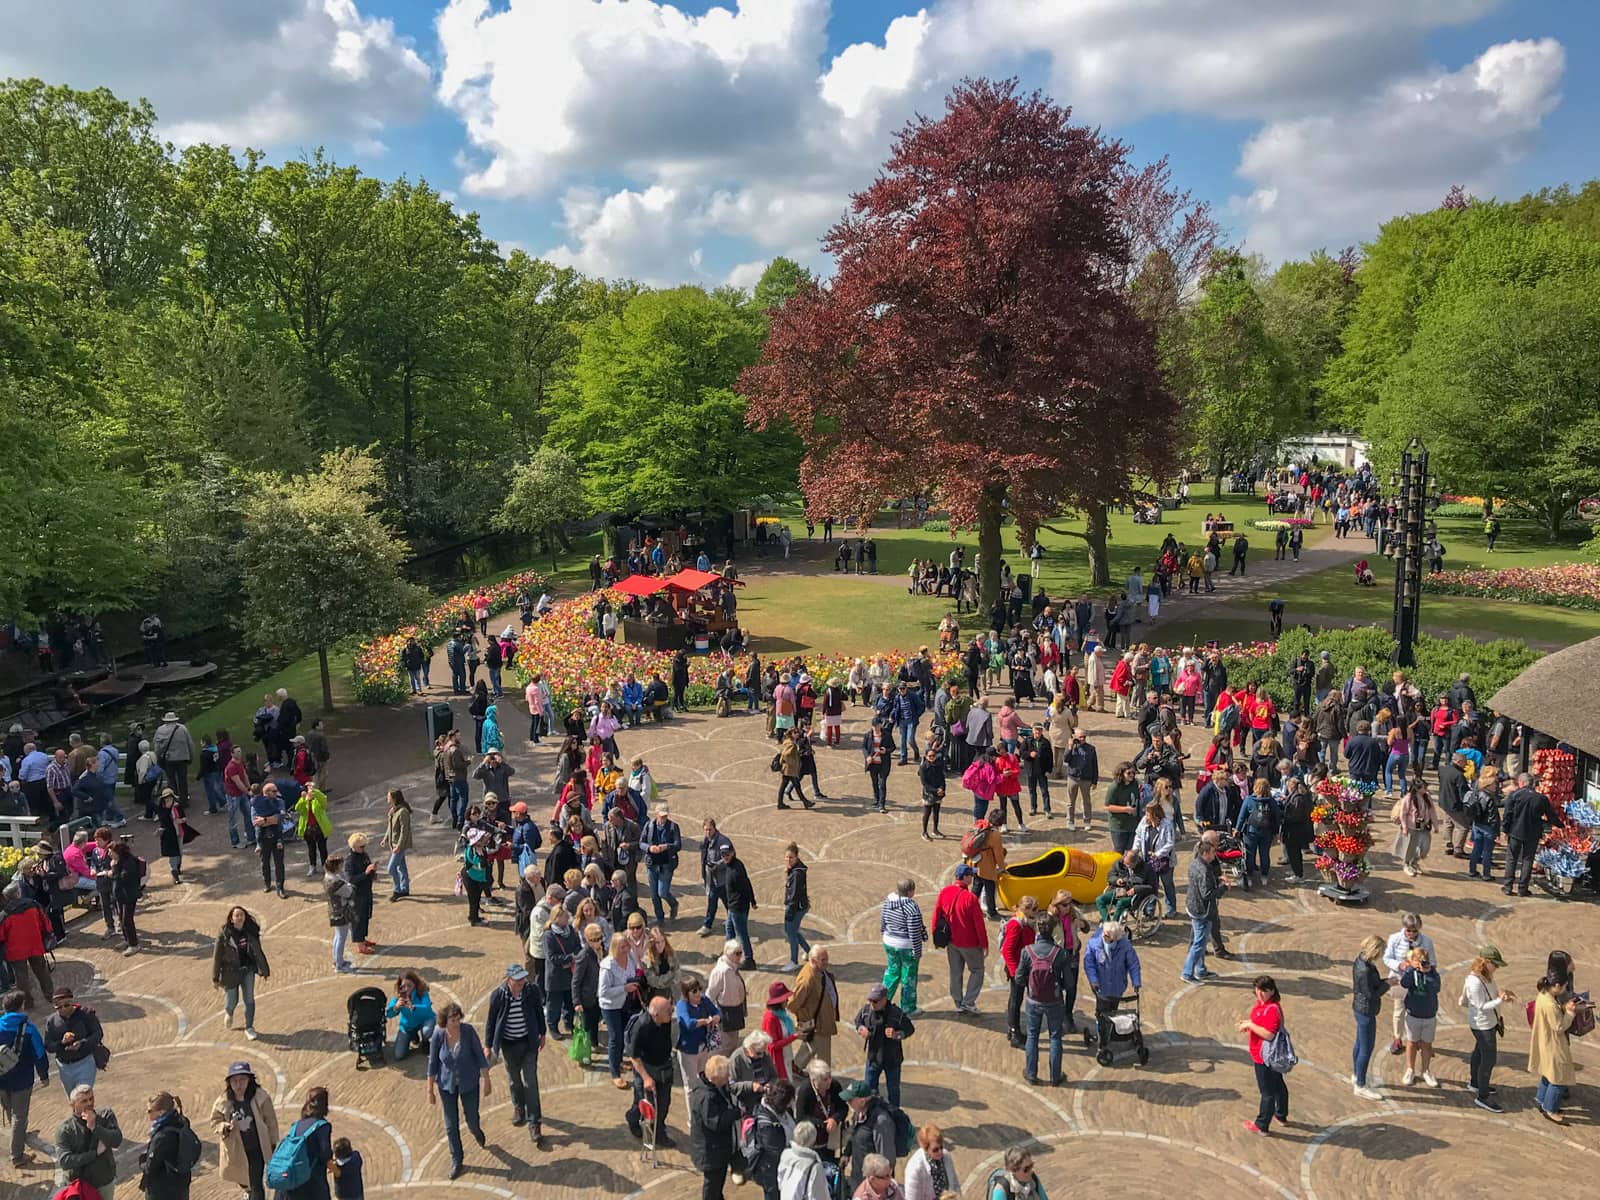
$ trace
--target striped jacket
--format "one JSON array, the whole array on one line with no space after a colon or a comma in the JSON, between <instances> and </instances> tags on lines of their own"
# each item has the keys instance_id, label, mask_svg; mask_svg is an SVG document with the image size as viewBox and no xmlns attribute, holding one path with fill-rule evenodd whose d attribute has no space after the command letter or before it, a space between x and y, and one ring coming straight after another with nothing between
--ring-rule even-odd
<instances>
[{"instance_id":1,"label":"striped jacket","mask_svg":"<svg viewBox=\"0 0 1600 1200\"><path fill-rule=\"evenodd\" d=\"M887 947L900 950L907 950L920 957L926 936L926 927L919 907L913 897L903 897L892 891L886 898L882 906L880 922L880 929L883 942Z\"/></svg>"}]
</instances>

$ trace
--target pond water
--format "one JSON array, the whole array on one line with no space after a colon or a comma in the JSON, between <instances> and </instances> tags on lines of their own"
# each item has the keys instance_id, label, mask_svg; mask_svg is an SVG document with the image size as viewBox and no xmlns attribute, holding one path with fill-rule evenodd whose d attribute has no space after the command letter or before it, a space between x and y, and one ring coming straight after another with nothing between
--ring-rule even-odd
<instances>
[{"instance_id":1,"label":"pond water","mask_svg":"<svg viewBox=\"0 0 1600 1200\"><path fill-rule=\"evenodd\" d=\"M517 566L534 562L539 551L536 539L522 535L505 533L491 535L469 542L429 551L407 560L402 567L403 574L411 581L440 594L455 590L475 580L506 572Z\"/></svg>"}]
</instances>

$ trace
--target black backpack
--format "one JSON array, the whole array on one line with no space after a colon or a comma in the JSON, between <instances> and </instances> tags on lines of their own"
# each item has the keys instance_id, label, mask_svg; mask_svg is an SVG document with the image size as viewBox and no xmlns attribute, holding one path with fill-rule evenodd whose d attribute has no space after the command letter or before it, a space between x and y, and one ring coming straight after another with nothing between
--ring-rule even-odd
<instances>
[{"instance_id":1,"label":"black backpack","mask_svg":"<svg viewBox=\"0 0 1600 1200\"><path fill-rule=\"evenodd\" d=\"M1271 834L1273 827L1273 817L1269 799L1257 797L1257 802L1253 803L1249 823L1249 829L1258 834Z\"/></svg>"},{"instance_id":2,"label":"black backpack","mask_svg":"<svg viewBox=\"0 0 1600 1200\"><path fill-rule=\"evenodd\" d=\"M1289 792L1285 799L1283 807L1283 818L1285 822L1301 823L1309 819L1311 807L1310 795L1306 790L1297 788Z\"/></svg>"}]
</instances>

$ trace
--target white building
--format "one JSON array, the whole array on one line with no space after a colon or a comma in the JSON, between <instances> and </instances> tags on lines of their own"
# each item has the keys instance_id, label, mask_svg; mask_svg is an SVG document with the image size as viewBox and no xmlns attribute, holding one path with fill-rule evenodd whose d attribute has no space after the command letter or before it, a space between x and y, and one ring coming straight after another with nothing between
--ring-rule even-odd
<instances>
[{"instance_id":1,"label":"white building","mask_svg":"<svg viewBox=\"0 0 1600 1200\"><path fill-rule=\"evenodd\" d=\"M1369 461L1370 443L1352 434L1328 432L1300 436L1284 440L1281 446L1281 453L1288 461L1300 464L1308 462L1313 453L1319 462L1332 462L1352 471Z\"/></svg>"}]
</instances>

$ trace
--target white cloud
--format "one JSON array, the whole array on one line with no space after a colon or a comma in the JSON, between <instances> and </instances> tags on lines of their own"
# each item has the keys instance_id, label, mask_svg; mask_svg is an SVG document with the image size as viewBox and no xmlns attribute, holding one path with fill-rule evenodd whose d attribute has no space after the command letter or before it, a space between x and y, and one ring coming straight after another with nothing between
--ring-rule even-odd
<instances>
[{"instance_id":1,"label":"white cloud","mask_svg":"<svg viewBox=\"0 0 1600 1200\"><path fill-rule=\"evenodd\" d=\"M725 275L724 283L730 286L750 290L757 284L767 268L770 260L761 259L737 264Z\"/></svg>"},{"instance_id":2,"label":"white cloud","mask_svg":"<svg viewBox=\"0 0 1600 1200\"><path fill-rule=\"evenodd\" d=\"M1491 50L1466 72L1424 74L1426 34L1479 19L1503 0L1345 0L1335 5L1247 0L938 0L888 23L881 37L825 58L829 0L731 0L696 17L658 0L451 0L437 19L442 65L437 95L464 122L470 145L462 191L504 198L561 195L565 239L551 254L587 271L662 282L697 277L697 262L732 261L737 275L761 254L795 252L809 265L820 265L815 239L843 212L850 192L868 184L898 128L917 112L937 116L948 88L965 75L1047 71L1049 90L1087 122L1128 121L1167 113L1262 122L1239 170L1255 190L1234 207L1259 248L1299 252L1335 238L1311 230L1316 219L1367 232L1394 198L1433 190L1442 171L1470 182L1525 146L1553 98L1550 51L1536 51L1529 62ZM1279 165L1305 159L1318 142L1332 140L1353 176L1309 207L1304 188ZM1352 118L1383 123L1401 142L1372 158L1343 126ZM1420 132L1439 142L1416 153L1402 141Z\"/></svg>"},{"instance_id":3,"label":"white cloud","mask_svg":"<svg viewBox=\"0 0 1600 1200\"><path fill-rule=\"evenodd\" d=\"M148 0L116 5L62 3L58 0L14 0L6 6L4 37L0 42L0 76L34 76L83 88L106 86L125 98L147 97L155 106L164 135L181 144L204 140L261 146L343 139L371 150L383 146L379 134L389 124L413 120L427 110L431 87L430 70L390 21L364 16L352 0L251 0L247 3L195 3L190 0Z\"/></svg>"},{"instance_id":4,"label":"white cloud","mask_svg":"<svg viewBox=\"0 0 1600 1200\"><path fill-rule=\"evenodd\" d=\"M1531 149L1543 118L1557 105L1566 56L1559 42L1545 39L1495 44L1461 70L1435 72L1392 82L1365 100L1322 115L1268 124L1244 145L1238 173L1256 186L1252 193L1232 200L1232 209L1244 219L1249 248L1274 260L1322 245L1336 246L1370 238L1380 222L1398 213L1435 207L1452 184L1460 183L1479 195L1492 192L1505 166Z\"/></svg>"}]
</instances>

